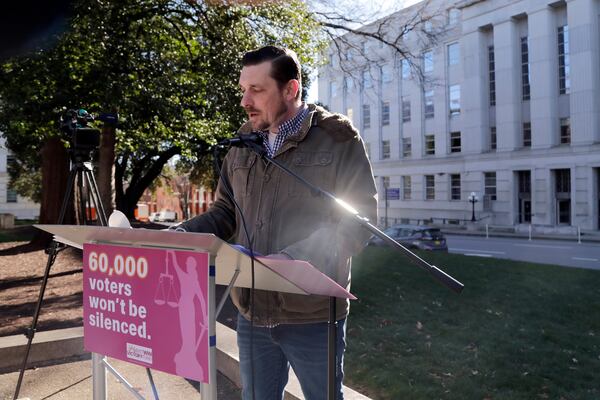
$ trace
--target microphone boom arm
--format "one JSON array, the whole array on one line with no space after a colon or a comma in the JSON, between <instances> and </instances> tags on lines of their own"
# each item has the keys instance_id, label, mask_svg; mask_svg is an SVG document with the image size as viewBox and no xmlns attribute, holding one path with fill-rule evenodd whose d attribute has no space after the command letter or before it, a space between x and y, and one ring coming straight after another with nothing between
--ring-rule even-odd
<instances>
[{"instance_id":1,"label":"microphone boom arm","mask_svg":"<svg viewBox=\"0 0 600 400\"><path fill-rule=\"evenodd\" d=\"M430 264L386 234L370 222L367 218L360 216L358 212L342 200L339 199L332 194L314 185L295 173L285 166L267 155L266 151L262 145L256 141L252 140L245 140L242 138L243 145L258 154L260 158L272 163L279 168L312 190L333 201L341 205L348 213L352 215L355 221L396 250L402 253L423 269L430 273L436 279L456 293L460 293L464 287L462 283L435 266Z\"/></svg>"}]
</instances>

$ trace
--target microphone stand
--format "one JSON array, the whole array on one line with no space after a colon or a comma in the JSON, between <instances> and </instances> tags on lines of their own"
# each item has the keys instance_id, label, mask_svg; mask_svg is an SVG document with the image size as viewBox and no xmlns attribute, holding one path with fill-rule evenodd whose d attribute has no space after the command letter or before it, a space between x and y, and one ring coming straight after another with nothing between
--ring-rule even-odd
<instances>
[{"instance_id":1,"label":"microphone stand","mask_svg":"<svg viewBox=\"0 0 600 400\"><path fill-rule=\"evenodd\" d=\"M293 177L313 191L337 203L351 215L355 221L396 250L402 253L422 268L428 272L436 279L450 289L457 293L461 292L464 286L463 284L451 276L435 266L430 264L383 232L371 223L367 218L363 217L347 203L328 192L314 185L295 173L285 166L267 155L266 151L260 140L255 140L249 137L244 138L245 135L239 135L241 143L236 143L237 146L243 145L257 154L260 158L273 164L277 167ZM335 399L336 373L336 330L337 326L336 315L336 298L330 297L329 315L328 378L328 399Z\"/></svg>"}]
</instances>

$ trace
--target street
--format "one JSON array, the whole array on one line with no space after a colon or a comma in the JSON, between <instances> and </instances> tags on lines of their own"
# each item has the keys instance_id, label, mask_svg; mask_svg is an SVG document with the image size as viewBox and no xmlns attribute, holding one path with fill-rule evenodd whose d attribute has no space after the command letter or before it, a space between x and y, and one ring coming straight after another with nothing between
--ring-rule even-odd
<instances>
[{"instance_id":1,"label":"street","mask_svg":"<svg viewBox=\"0 0 600 400\"><path fill-rule=\"evenodd\" d=\"M502 258L524 261L550 264L591 269L600 269L600 243L585 243L578 244L576 240L571 241L534 239L530 241L522 238L505 238L491 237L487 239L481 236L474 236L446 235L449 252L472 256Z\"/></svg>"}]
</instances>

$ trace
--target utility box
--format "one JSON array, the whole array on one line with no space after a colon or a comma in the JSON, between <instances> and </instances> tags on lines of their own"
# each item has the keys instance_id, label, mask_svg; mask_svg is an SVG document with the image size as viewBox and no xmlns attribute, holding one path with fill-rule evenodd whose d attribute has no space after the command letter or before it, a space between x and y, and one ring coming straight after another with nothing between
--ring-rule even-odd
<instances>
[{"instance_id":1,"label":"utility box","mask_svg":"<svg viewBox=\"0 0 600 400\"><path fill-rule=\"evenodd\" d=\"M14 228L14 222L15 218L13 214L5 213L0 213L0 229L10 229Z\"/></svg>"}]
</instances>

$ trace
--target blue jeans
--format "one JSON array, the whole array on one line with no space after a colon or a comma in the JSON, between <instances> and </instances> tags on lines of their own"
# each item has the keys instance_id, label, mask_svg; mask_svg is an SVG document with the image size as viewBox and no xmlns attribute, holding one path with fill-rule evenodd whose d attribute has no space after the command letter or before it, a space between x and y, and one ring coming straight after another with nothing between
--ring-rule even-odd
<instances>
[{"instance_id":1,"label":"blue jeans","mask_svg":"<svg viewBox=\"0 0 600 400\"><path fill-rule=\"evenodd\" d=\"M308 324L284 324L272 328L254 327L253 342L255 400L283 400L284 389L287 383L290 364L299 380L305 400L318 400L327 398L328 324L324 322ZM239 350L243 400L252 400L252 374L250 352L250 322L238 313L237 338ZM337 323L336 392L336 399L342 400L343 358L345 347L345 318Z\"/></svg>"}]
</instances>

